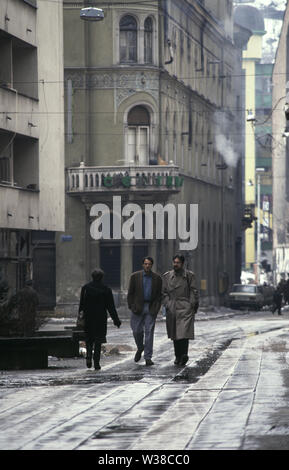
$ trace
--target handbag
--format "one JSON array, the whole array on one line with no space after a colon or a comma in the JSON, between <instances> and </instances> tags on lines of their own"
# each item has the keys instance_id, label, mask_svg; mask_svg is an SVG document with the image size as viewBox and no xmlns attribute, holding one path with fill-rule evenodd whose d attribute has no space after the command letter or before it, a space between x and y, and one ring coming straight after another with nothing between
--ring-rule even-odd
<instances>
[{"instance_id":1,"label":"handbag","mask_svg":"<svg viewBox=\"0 0 289 470\"><path fill-rule=\"evenodd\" d=\"M78 314L77 320L76 323L76 327L79 329L84 329L85 323L85 319L83 310L82 312L81 310Z\"/></svg>"}]
</instances>

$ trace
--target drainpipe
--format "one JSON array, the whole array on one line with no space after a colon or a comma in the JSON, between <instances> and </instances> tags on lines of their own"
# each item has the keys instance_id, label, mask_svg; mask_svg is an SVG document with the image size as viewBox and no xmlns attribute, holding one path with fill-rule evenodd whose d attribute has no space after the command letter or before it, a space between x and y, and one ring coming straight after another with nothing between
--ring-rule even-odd
<instances>
[{"instance_id":1,"label":"drainpipe","mask_svg":"<svg viewBox=\"0 0 289 470\"><path fill-rule=\"evenodd\" d=\"M207 22L207 21L205 18L204 21L202 24L200 34L200 39L201 57L201 68L195 70L198 71L204 71L204 32Z\"/></svg>"},{"instance_id":2,"label":"drainpipe","mask_svg":"<svg viewBox=\"0 0 289 470\"><path fill-rule=\"evenodd\" d=\"M166 66L167 64L171 64L173 62L174 58L173 54L173 50L171 42L170 38L169 40L168 38L167 43L169 48L170 56L170 60L165 62Z\"/></svg>"}]
</instances>

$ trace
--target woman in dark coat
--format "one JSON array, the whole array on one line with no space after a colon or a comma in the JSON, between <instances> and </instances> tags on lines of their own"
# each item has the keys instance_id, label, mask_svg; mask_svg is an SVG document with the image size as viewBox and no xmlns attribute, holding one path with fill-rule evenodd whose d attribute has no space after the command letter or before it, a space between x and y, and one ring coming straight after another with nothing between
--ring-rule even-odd
<instances>
[{"instance_id":1,"label":"woman in dark coat","mask_svg":"<svg viewBox=\"0 0 289 470\"><path fill-rule=\"evenodd\" d=\"M111 288L107 287L102 283L103 273L102 269L97 269L92 274L92 281L82 287L80 299L79 312L83 312L85 337L87 353L86 358L87 367L91 369L92 363L92 352L94 349L94 354L93 356L95 369L101 369L99 362L100 360L101 344L106 343L107 325L107 311L108 311L113 321L115 326L120 327L121 323L116 310Z\"/></svg>"}]
</instances>

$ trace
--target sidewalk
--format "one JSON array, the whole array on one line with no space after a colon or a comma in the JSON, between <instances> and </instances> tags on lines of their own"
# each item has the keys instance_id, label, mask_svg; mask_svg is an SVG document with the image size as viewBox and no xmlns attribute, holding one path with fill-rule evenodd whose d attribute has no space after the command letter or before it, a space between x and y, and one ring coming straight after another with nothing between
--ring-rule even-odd
<instances>
[{"instance_id":1,"label":"sidewalk","mask_svg":"<svg viewBox=\"0 0 289 470\"><path fill-rule=\"evenodd\" d=\"M167 338L165 320L159 317L156 327L156 367L146 368L143 361L134 364L135 347L128 319L124 319L121 329L115 328L110 320L108 327L108 343L101 359L102 371L87 370L84 358L59 359L51 358L49 369L32 371L5 371L0 374L0 385L3 392L0 447L7 449L49 450L53 449L108 450L134 449L141 450L214 450L289 449L288 421L289 377L289 310L285 308L282 317L274 316L268 311L259 317L242 312L243 318L231 320L232 311L201 312L198 324L199 336L190 344L190 360L185 368L176 368L173 363L173 349ZM68 327L70 320L51 319L46 328ZM215 318L212 331L205 320ZM225 334L218 334L226 329Z\"/></svg>"}]
</instances>

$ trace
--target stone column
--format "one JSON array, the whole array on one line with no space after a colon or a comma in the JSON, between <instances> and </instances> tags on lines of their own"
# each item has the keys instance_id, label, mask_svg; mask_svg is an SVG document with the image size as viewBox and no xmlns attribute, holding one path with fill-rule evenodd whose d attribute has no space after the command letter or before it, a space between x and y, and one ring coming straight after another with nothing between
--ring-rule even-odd
<instances>
[{"instance_id":1,"label":"stone column","mask_svg":"<svg viewBox=\"0 0 289 470\"><path fill-rule=\"evenodd\" d=\"M158 264L157 247L157 240L150 240L149 245L149 251L148 249L149 257L150 255L153 259L154 260L153 271L158 272L159 267Z\"/></svg>"},{"instance_id":2,"label":"stone column","mask_svg":"<svg viewBox=\"0 0 289 470\"><path fill-rule=\"evenodd\" d=\"M143 64L144 62L144 28L143 24L142 24L139 31L138 40L138 53L139 63Z\"/></svg>"},{"instance_id":3,"label":"stone column","mask_svg":"<svg viewBox=\"0 0 289 470\"><path fill-rule=\"evenodd\" d=\"M132 272L133 266L133 245L131 241L125 240L121 240L121 267L120 280L121 294L122 298L126 297L130 276Z\"/></svg>"},{"instance_id":4,"label":"stone column","mask_svg":"<svg viewBox=\"0 0 289 470\"><path fill-rule=\"evenodd\" d=\"M95 240L90 237L89 244L89 258L90 272L91 272L96 268L100 268L100 244L99 240Z\"/></svg>"}]
</instances>

